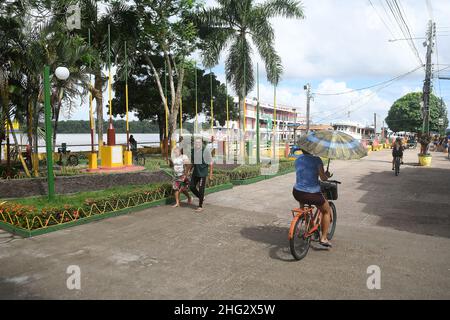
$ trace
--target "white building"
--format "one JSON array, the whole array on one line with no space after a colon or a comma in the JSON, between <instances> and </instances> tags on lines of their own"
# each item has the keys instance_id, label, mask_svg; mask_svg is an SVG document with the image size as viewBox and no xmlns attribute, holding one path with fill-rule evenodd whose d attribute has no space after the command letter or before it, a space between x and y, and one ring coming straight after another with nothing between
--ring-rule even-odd
<instances>
[{"instance_id":1,"label":"white building","mask_svg":"<svg viewBox=\"0 0 450 320\"><path fill-rule=\"evenodd\" d=\"M272 126L276 124L276 130L281 140L288 140L293 139L294 129L300 125L306 122L305 116L299 112L296 108L289 106L281 105L277 104L276 108L271 104L263 103L261 101L259 106L260 112L259 117L260 121L260 133L263 137L272 133L272 127L268 124L272 122ZM253 138L256 133L256 122L257 114L256 110L257 106L257 99L250 99L246 98L245 115L245 128L241 128ZM239 121L230 121L229 128L232 129L239 129L240 125ZM238 100L236 97L234 103L238 105ZM223 128L227 128L227 124L225 124Z\"/></svg>"},{"instance_id":2,"label":"white building","mask_svg":"<svg viewBox=\"0 0 450 320\"><path fill-rule=\"evenodd\" d=\"M355 138L355 139L360 140L366 138L370 138L374 133L374 126L365 126L359 123L350 121L344 121L340 122L337 122L332 124L334 130L343 132L348 134Z\"/></svg>"}]
</instances>

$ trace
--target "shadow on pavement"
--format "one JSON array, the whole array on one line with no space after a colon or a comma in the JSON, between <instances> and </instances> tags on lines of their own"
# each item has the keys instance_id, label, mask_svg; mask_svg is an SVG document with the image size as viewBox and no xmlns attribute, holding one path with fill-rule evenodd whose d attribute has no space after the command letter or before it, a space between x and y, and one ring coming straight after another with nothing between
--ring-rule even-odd
<instances>
[{"instance_id":1,"label":"shadow on pavement","mask_svg":"<svg viewBox=\"0 0 450 320\"><path fill-rule=\"evenodd\" d=\"M374 172L365 176L358 181L362 185L358 188L367 192L357 201L366 204L362 212L379 217L377 225L403 231L419 234L450 238L450 169L403 166L397 178L391 170L380 172Z\"/></svg>"},{"instance_id":2,"label":"shadow on pavement","mask_svg":"<svg viewBox=\"0 0 450 320\"><path fill-rule=\"evenodd\" d=\"M296 261L292 256L290 252L288 236L289 229L288 227L270 226L255 226L241 229L240 233L244 237L251 240L266 244L269 246L269 255L272 259L279 260L287 262L292 262Z\"/></svg>"}]
</instances>

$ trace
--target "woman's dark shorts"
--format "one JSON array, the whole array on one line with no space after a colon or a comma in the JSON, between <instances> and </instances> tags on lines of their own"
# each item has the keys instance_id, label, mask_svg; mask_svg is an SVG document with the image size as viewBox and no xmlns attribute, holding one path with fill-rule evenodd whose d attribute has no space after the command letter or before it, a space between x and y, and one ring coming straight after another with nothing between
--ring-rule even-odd
<instances>
[{"instance_id":1,"label":"woman's dark shorts","mask_svg":"<svg viewBox=\"0 0 450 320\"><path fill-rule=\"evenodd\" d=\"M293 195L296 200L301 203L304 204L312 205L317 206L322 206L325 202L326 201L322 193L308 193L296 190L297 189L293 188Z\"/></svg>"}]
</instances>

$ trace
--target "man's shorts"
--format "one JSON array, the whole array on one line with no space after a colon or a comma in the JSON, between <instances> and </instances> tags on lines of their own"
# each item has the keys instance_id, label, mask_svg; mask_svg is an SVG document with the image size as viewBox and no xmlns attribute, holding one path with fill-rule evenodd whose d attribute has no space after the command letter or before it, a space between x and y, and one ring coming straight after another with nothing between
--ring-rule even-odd
<instances>
[{"instance_id":1,"label":"man's shorts","mask_svg":"<svg viewBox=\"0 0 450 320\"><path fill-rule=\"evenodd\" d=\"M294 188L293 189L293 195L295 199L299 202L303 204L318 206L322 206L326 201L322 193L310 193L299 191Z\"/></svg>"}]
</instances>

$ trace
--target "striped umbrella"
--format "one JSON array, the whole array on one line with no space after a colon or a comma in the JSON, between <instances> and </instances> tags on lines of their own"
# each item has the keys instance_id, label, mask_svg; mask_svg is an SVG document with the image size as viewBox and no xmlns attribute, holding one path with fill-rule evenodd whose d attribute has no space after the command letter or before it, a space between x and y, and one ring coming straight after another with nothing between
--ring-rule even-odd
<instances>
[{"instance_id":1,"label":"striped umbrella","mask_svg":"<svg viewBox=\"0 0 450 320\"><path fill-rule=\"evenodd\" d=\"M367 151L362 144L351 136L345 133L338 131L322 130L309 133L310 134L300 137L297 145L302 149L312 154L323 158L345 160L358 159L367 156Z\"/></svg>"}]
</instances>

